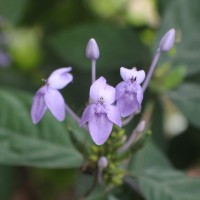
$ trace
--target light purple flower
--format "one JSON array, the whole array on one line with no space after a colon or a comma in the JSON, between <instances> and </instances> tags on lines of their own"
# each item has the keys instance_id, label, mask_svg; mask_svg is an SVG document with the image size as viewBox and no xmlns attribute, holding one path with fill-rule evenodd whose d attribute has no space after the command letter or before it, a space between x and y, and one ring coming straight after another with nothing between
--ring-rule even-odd
<instances>
[{"instance_id":1,"label":"light purple flower","mask_svg":"<svg viewBox=\"0 0 200 200\"><path fill-rule=\"evenodd\" d=\"M116 87L116 99L117 103L116 104L120 111L122 117L126 117L141 110L141 105L143 98L143 93L142 89L140 85L143 81L145 77L145 72L142 70L137 71L136 68L131 69L127 69L123 67L121 67L120 70L120 74L122 78L125 81L120 82Z\"/></svg>"},{"instance_id":2,"label":"light purple flower","mask_svg":"<svg viewBox=\"0 0 200 200\"><path fill-rule=\"evenodd\" d=\"M112 130L113 124L114 123L119 126L121 127L121 122L120 113L117 107L113 105L111 105L115 102L115 98L116 92L115 88L107 84L106 85L106 81L104 77L101 77L98 79L91 85L90 90L90 96L91 104L87 106L83 113L81 121L81 125L82 125L88 122L89 131L91 136L93 140L97 145L101 145L105 143L109 136Z\"/></svg>"},{"instance_id":3,"label":"light purple flower","mask_svg":"<svg viewBox=\"0 0 200 200\"><path fill-rule=\"evenodd\" d=\"M56 119L60 121L63 121L65 117L65 102L62 96L58 90L63 88L73 80L73 76L69 73L71 71L71 67L67 67L65 68L61 68L54 71L51 74L46 82L46 84L39 89L36 93L33 99L33 102L31 111L31 115L33 123L36 124L40 121L44 114L47 109L48 108Z\"/></svg>"}]
</instances>

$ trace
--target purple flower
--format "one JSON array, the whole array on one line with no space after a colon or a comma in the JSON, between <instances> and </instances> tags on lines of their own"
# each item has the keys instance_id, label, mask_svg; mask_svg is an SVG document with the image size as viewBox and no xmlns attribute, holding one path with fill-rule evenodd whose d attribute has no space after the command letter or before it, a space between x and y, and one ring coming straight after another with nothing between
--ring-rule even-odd
<instances>
[{"instance_id":1,"label":"purple flower","mask_svg":"<svg viewBox=\"0 0 200 200\"><path fill-rule=\"evenodd\" d=\"M56 119L60 121L63 121L65 117L65 102L62 96L58 90L63 88L73 80L73 76L69 73L67 73L71 71L71 67L65 67L67 68L62 68L58 69L51 73L51 74L46 82L46 84L39 89L36 93L33 99L33 102L31 111L31 115L33 123L36 124L40 121L44 114L47 109L48 108Z\"/></svg>"},{"instance_id":2,"label":"purple flower","mask_svg":"<svg viewBox=\"0 0 200 200\"><path fill-rule=\"evenodd\" d=\"M135 68L131 69L127 69L123 67L121 67L120 70L120 74L122 78L125 81L120 82L116 87L116 96L117 104L116 104L120 111L122 117L126 117L136 112L139 112L141 109L141 105L143 98L143 93L142 89L140 85L143 81L145 77L145 72L142 70L137 71L137 69Z\"/></svg>"},{"instance_id":3,"label":"purple flower","mask_svg":"<svg viewBox=\"0 0 200 200\"><path fill-rule=\"evenodd\" d=\"M115 98L116 92L115 88L107 84L106 85L106 81L104 77L101 77L98 79L91 85L90 90L90 96L91 104L87 106L83 113L81 121L81 125L82 125L88 122L89 131L91 136L93 140L97 145L101 145L105 143L109 136L112 130L113 124L114 123L119 126L121 126L121 122L120 113L117 107L113 105L111 105L115 102Z\"/></svg>"}]
</instances>

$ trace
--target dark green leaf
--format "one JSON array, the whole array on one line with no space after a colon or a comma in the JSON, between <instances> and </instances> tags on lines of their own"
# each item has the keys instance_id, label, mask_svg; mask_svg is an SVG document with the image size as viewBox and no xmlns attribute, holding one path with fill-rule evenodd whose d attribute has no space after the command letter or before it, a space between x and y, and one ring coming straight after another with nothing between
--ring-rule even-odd
<instances>
[{"instance_id":1,"label":"dark green leaf","mask_svg":"<svg viewBox=\"0 0 200 200\"><path fill-rule=\"evenodd\" d=\"M165 13L163 17L162 24L159 34L158 41L164 33L169 29L174 27L176 30L177 39L179 40L179 44L175 44L176 48L176 54L173 61L173 65L182 65L182 64L187 66L187 75L193 75L200 72L200 66L199 68L200 58L200 46L199 39L200 31L199 20L200 16L199 7L199 0L193 0L191 1L187 0L178 0L174 1L167 2L168 5Z\"/></svg>"},{"instance_id":2,"label":"dark green leaf","mask_svg":"<svg viewBox=\"0 0 200 200\"><path fill-rule=\"evenodd\" d=\"M199 191L200 184L200 180L193 178L187 176L181 172L174 170L164 155L151 143L150 143L141 151L136 155L136 157L131 164L131 170L133 175L136 175L140 188L142 192L146 198L146 200L198 200L200 195L200 189Z\"/></svg>"},{"instance_id":3,"label":"dark green leaf","mask_svg":"<svg viewBox=\"0 0 200 200\"><path fill-rule=\"evenodd\" d=\"M196 84L186 83L182 85L175 90L169 93L170 96L173 101L176 105L183 113L192 124L198 127L200 127L200 86Z\"/></svg>"},{"instance_id":4,"label":"dark green leaf","mask_svg":"<svg viewBox=\"0 0 200 200\"><path fill-rule=\"evenodd\" d=\"M15 168L10 166L2 165L0 167L0 178L1 176L0 181L0 199L5 200L11 199L14 188L15 183L14 179L15 181Z\"/></svg>"},{"instance_id":5,"label":"dark green leaf","mask_svg":"<svg viewBox=\"0 0 200 200\"><path fill-rule=\"evenodd\" d=\"M169 72L165 77L163 81L163 86L161 87L164 87L166 89L172 89L176 87L182 83L185 77L186 71L186 70L185 66L179 66L172 68Z\"/></svg>"},{"instance_id":6,"label":"dark green leaf","mask_svg":"<svg viewBox=\"0 0 200 200\"><path fill-rule=\"evenodd\" d=\"M139 178L139 183L142 190L147 200L199 200L200 194L200 180L196 178L197 179L189 177L182 173L175 170L158 169L154 169L150 168L150 169L146 170L144 174L140 177Z\"/></svg>"},{"instance_id":7,"label":"dark green leaf","mask_svg":"<svg viewBox=\"0 0 200 200\"><path fill-rule=\"evenodd\" d=\"M87 42L91 37L95 38L99 46L100 50L100 58L97 63L98 69L105 69L118 68L121 66L131 66L136 65L139 63L144 63L148 58L144 59L147 52L147 49L140 42L138 36L134 32L129 30L129 29L118 27L111 25L106 25L86 24L62 31L56 34L49 38L49 42L52 47L57 53L57 54L67 62L73 63L73 66L78 67L83 70L90 70L90 61L86 59L85 54L85 50Z\"/></svg>"},{"instance_id":8,"label":"dark green leaf","mask_svg":"<svg viewBox=\"0 0 200 200\"><path fill-rule=\"evenodd\" d=\"M42 120L39 125L33 125L30 116L31 96L23 93L19 91L11 91L3 89L0 89L0 111L0 153L1 151L0 163L16 165L25 165L41 167L58 168L66 168L79 167L82 162L82 157L72 145L69 137L69 133L63 123L58 122L51 115L46 113L45 117Z\"/></svg>"},{"instance_id":9,"label":"dark green leaf","mask_svg":"<svg viewBox=\"0 0 200 200\"><path fill-rule=\"evenodd\" d=\"M0 9L1 17L6 18L4 19L9 20L14 23L17 23L20 19L24 13L23 12L27 4L28 0L19 0L15 1L11 0L0 0Z\"/></svg>"},{"instance_id":10,"label":"dark green leaf","mask_svg":"<svg viewBox=\"0 0 200 200\"><path fill-rule=\"evenodd\" d=\"M135 155L131 163L130 167L133 175L137 175L136 176L141 174L146 170L149 168L155 167L156 168L164 168L169 169L171 168L171 164L163 154L153 143L154 142L149 142L146 146Z\"/></svg>"}]
</instances>

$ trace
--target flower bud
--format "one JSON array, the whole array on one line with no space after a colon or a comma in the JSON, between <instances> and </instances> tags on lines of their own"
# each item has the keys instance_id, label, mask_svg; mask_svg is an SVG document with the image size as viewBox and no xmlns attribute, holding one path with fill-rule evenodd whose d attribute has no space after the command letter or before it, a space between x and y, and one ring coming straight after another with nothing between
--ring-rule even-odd
<instances>
[{"instance_id":1,"label":"flower bud","mask_svg":"<svg viewBox=\"0 0 200 200\"><path fill-rule=\"evenodd\" d=\"M173 28L169 30L162 38L160 42L160 47L159 45L160 51L168 51L173 47L175 39L175 28L174 30Z\"/></svg>"},{"instance_id":2,"label":"flower bud","mask_svg":"<svg viewBox=\"0 0 200 200\"><path fill-rule=\"evenodd\" d=\"M99 158L98 162L98 166L101 170L105 169L108 165L108 161L106 157L103 156Z\"/></svg>"},{"instance_id":3,"label":"flower bud","mask_svg":"<svg viewBox=\"0 0 200 200\"><path fill-rule=\"evenodd\" d=\"M100 55L98 46L95 40L96 39L91 38L88 42L86 48L86 57L89 59L93 60L97 60L99 58L99 54Z\"/></svg>"}]
</instances>

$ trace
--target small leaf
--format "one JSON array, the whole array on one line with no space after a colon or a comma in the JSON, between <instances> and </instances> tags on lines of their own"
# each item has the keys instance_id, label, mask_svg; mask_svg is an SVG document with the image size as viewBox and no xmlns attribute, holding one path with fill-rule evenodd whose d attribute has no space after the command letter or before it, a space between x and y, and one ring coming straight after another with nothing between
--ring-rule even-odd
<instances>
[{"instance_id":1,"label":"small leaf","mask_svg":"<svg viewBox=\"0 0 200 200\"><path fill-rule=\"evenodd\" d=\"M63 123L57 122L55 118L50 115L47 112L39 125L33 125L30 117L31 97L29 94L26 94L19 91L0 89L0 111L0 153L1 151L0 163L16 165L24 165L41 167L58 168L67 168L80 167L82 161L82 157L78 151L73 147L69 137L69 134L65 127Z\"/></svg>"}]
</instances>

